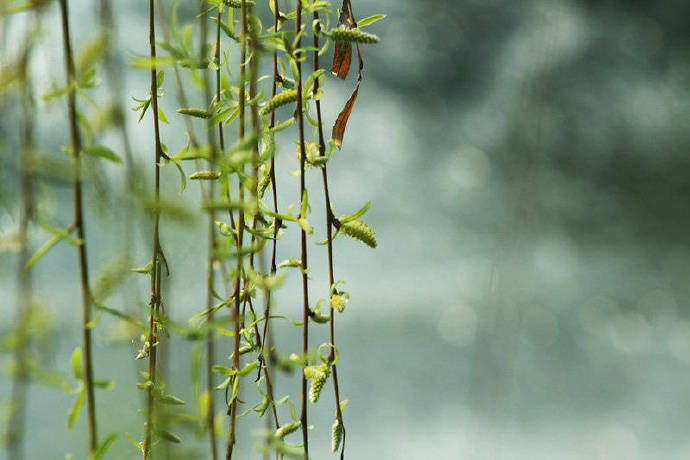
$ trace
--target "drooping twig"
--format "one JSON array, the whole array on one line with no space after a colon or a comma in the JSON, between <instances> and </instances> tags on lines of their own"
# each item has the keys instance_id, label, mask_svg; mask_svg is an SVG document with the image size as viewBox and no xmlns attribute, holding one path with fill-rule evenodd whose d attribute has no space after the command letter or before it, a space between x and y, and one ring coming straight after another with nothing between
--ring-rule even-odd
<instances>
[{"instance_id":1,"label":"drooping twig","mask_svg":"<svg viewBox=\"0 0 690 460\"><path fill-rule=\"evenodd\" d=\"M332 230L334 217L331 204L328 183L327 164L322 165L322 175L325 201L326 215L326 226L329 274L329 299L335 282L334 275ZM339 388L336 365L333 363L332 367L336 413L336 418L343 431L343 438L341 456L344 457L345 435L345 431L340 404ZM315 27L313 39L314 52L313 53L313 69L315 73L319 68L319 34L320 25L318 12L314 11L313 18ZM319 142L319 153L322 157L325 153L325 145L322 122L321 109L321 102L318 98L315 103L316 107ZM334 334L335 324L335 314L336 310L331 305L330 309L329 326L329 339L332 346L330 352L329 361L333 362L334 356L335 338ZM315 95L319 89L319 80L317 77L314 81L313 91Z\"/></svg>"},{"instance_id":2,"label":"drooping twig","mask_svg":"<svg viewBox=\"0 0 690 460\"><path fill-rule=\"evenodd\" d=\"M231 460L236 438L237 404L237 394L239 386L239 380L240 358L239 354L240 344L240 289L242 274L242 260L243 238L245 223L244 210L241 205L238 212L236 245L237 251L237 261L233 293L234 301L234 309L231 314L234 328L233 367L235 374L232 378L233 392L234 396L230 403L230 421L226 451L226 459ZM240 63L239 106L239 143L243 142L245 134L245 94L247 34L247 7L246 0L241 0L241 25L240 46L241 50ZM244 204L244 188L242 182L242 177L244 173L243 165L238 174L239 203Z\"/></svg>"},{"instance_id":3,"label":"drooping twig","mask_svg":"<svg viewBox=\"0 0 690 460\"><path fill-rule=\"evenodd\" d=\"M305 169L306 153L304 131L301 61L295 56L296 65L298 70L297 81L297 97L296 106L299 138L300 158L300 204L304 198L306 190L305 179ZM308 334L309 312L308 292L306 230L301 228L300 236L303 301L302 351L305 357L308 350ZM301 413L300 418L305 458L309 458L308 444L307 383L306 377L302 373L301 406ZM295 23L296 49L301 48L301 28L302 4L301 0L296 0L296 18Z\"/></svg>"},{"instance_id":4,"label":"drooping twig","mask_svg":"<svg viewBox=\"0 0 690 460\"><path fill-rule=\"evenodd\" d=\"M77 237L80 242L78 250L82 304L83 375L83 382L86 393L89 440L89 456L93 457L98 444L97 433L92 362L91 329L88 325L90 321L91 299L88 270L85 226L83 217L82 198L81 165L80 161L81 145L77 121L75 82L75 70L70 37L69 18L67 0L60 0L60 5L62 24L63 43L65 55L65 65L69 88L68 97L68 115L72 154L72 187L74 206L74 223Z\"/></svg>"},{"instance_id":5,"label":"drooping twig","mask_svg":"<svg viewBox=\"0 0 690 460\"><path fill-rule=\"evenodd\" d=\"M149 36L151 64L150 81L151 105L153 114L155 151L154 166L154 199L155 203L153 217L153 235L151 271L151 290L148 347L148 378L151 383L148 387L145 435L143 447L143 455L145 460L151 457L151 436L153 420L154 400L153 396L156 379L156 347L158 339L157 328L157 319L161 302L160 295L160 250L159 231L160 209L160 162L162 150L159 131L157 73L155 63L156 52L155 35L155 21L154 0L149 0Z\"/></svg>"}]
</instances>

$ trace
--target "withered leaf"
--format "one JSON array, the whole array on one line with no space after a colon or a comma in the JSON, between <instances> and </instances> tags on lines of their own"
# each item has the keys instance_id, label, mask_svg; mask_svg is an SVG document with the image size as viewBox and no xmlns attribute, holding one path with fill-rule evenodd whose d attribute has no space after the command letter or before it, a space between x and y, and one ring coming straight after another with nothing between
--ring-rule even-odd
<instances>
[{"instance_id":1,"label":"withered leaf","mask_svg":"<svg viewBox=\"0 0 690 460\"><path fill-rule=\"evenodd\" d=\"M343 109L340 113L333 127L331 137L338 148L341 148L346 126L358 95L359 85L359 80L352 94L346 103Z\"/></svg>"},{"instance_id":2,"label":"withered leaf","mask_svg":"<svg viewBox=\"0 0 690 460\"><path fill-rule=\"evenodd\" d=\"M358 95L358 91L362 80L363 59L362 58L358 43L357 46L357 55L359 67L356 86L347 102L337 118L332 130L331 138L339 149L342 147L342 143L347 123ZM344 24L351 28L356 27L356 23L352 11L350 0L343 0L343 5L340 15L339 24ZM343 66L336 70L344 72L342 77L339 72L335 74L344 79L347 75L350 66L352 50L350 43L344 43L347 45L349 54L346 60L346 64L343 60ZM336 59L338 56L338 42L336 42L336 50L333 65L331 71L335 73L333 69L336 67Z\"/></svg>"},{"instance_id":3,"label":"withered leaf","mask_svg":"<svg viewBox=\"0 0 690 460\"><path fill-rule=\"evenodd\" d=\"M350 42L336 41L332 65L330 70L332 74L342 79L346 79L350 68L352 55L352 47Z\"/></svg>"},{"instance_id":4,"label":"withered leaf","mask_svg":"<svg viewBox=\"0 0 690 460\"><path fill-rule=\"evenodd\" d=\"M336 41L332 65L330 71L336 76L342 79L346 79L350 68L352 56L352 47L350 42ZM344 0L339 15L338 26L344 26L351 29L354 25L351 16L348 0Z\"/></svg>"}]
</instances>

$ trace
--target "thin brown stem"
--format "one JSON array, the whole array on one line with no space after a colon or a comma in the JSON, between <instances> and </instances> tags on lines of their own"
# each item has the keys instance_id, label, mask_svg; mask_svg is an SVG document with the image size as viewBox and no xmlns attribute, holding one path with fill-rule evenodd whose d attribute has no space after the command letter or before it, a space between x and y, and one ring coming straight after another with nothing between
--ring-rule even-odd
<instances>
[{"instance_id":1,"label":"thin brown stem","mask_svg":"<svg viewBox=\"0 0 690 460\"><path fill-rule=\"evenodd\" d=\"M326 163L322 168L322 173L326 213L326 225L329 273L329 299L330 297L332 288L335 282L334 277L333 248L332 239L333 215L328 186L328 177ZM339 386L336 365L332 365L335 399L336 417L343 428L343 438L345 434L345 431L340 404ZM320 26L318 12L314 12L313 17L316 30L314 30L313 43L314 48L313 57L313 70L316 72L319 68L319 41L318 34ZM319 142L319 149L320 155L325 155L325 146L322 123L321 106L320 99L316 101L316 106ZM329 338L332 346L330 350L329 359L331 362L334 358L335 337L334 333L335 325L335 310L331 305L330 309L329 326ZM319 78L314 81L313 93L317 93L319 88Z\"/></svg>"},{"instance_id":2,"label":"thin brown stem","mask_svg":"<svg viewBox=\"0 0 690 460\"><path fill-rule=\"evenodd\" d=\"M93 457L97 446L97 434L93 380L91 334L91 330L88 325L90 318L91 297L89 287L86 238L85 226L83 217L82 196L81 167L80 161L81 143L78 128L76 106L76 95L73 87L75 83L75 70L71 45L67 0L60 0L60 4L66 72L70 90L68 94L68 115L72 153L72 187L74 206L74 221L77 237L81 243L78 246L78 255L80 271L80 279L82 303L83 376L83 382L86 393L89 440L89 458Z\"/></svg>"},{"instance_id":3,"label":"thin brown stem","mask_svg":"<svg viewBox=\"0 0 690 460\"><path fill-rule=\"evenodd\" d=\"M240 358L239 354L240 342L240 284L242 276L242 256L243 236L245 223L244 211L241 206L238 212L236 245L237 251L237 261L233 293L234 299L234 310L232 314L232 319L234 328L233 369L238 371L240 367ZM241 25L240 46L241 50L240 63L239 106L239 142L244 141L245 129L245 91L247 35L247 9L246 0L241 1ZM226 460L231 459L236 439L237 397L233 397L230 403L230 421L226 452ZM238 173L239 203L244 203L244 188L242 182L243 166ZM237 372L232 378L233 389L239 385L239 376Z\"/></svg>"},{"instance_id":4,"label":"thin brown stem","mask_svg":"<svg viewBox=\"0 0 690 460\"><path fill-rule=\"evenodd\" d=\"M304 131L302 87L302 77L301 62L298 56L294 55L298 71L297 86L297 97L296 106L299 136L300 158L300 201L301 203L306 191L305 178L305 169L306 153ZM303 355L306 355L308 351L309 312L308 291L306 231L302 228L300 234L303 301L302 351ZM305 458L309 458L308 449L308 429L307 424L308 420L307 407L307 380L302 372L301 409L301 414L300 418L302 431ZM300 37L301 29L302 4L301 0L296 0L296 8L295 35L298 37L295 49L301 48L301 39Z\"/></svg>"},{"instance_id":5,"label":"thin brown stem","mask_svg":"<svg viewBox=\"0 0 690 460\"><path fill-rule=\"evenodd\" d=\"M155 64L152 64L150 75L150 90L152 102L151 106L153 114L154 126L155 153L154 166L154 198L155 202L153 218L153 240L151 278L151 292L148 345L148 376L151 383L147 396L147 407L145 433L143 448L144 459L151 458L151 435L154 418L154 402L153 393L156 380L156 347L158 339L157 328L157 318L160 306L160 263L159 258L160 244L159 237L160 169L161 147L158 112L157 75ZM149 0L149 32L150 56L154 63L156 58L155 35L155 21L154 0Z\"/></svg>"}]
</instances>

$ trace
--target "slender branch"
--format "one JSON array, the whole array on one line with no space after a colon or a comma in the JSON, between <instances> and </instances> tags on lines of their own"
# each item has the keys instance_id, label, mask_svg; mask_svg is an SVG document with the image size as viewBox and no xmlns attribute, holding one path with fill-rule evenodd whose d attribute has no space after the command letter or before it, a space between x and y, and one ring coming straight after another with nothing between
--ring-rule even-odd
<instances>
[{"instance_id":1,"label":"slender branch","mask_svg":"<svg viewBox=\"0 0 690 460\"><path fill-rule=\"evenodd\" d=\"M334 274L332 230L334 217L330 200L328 185L327 165L325 163L322 168L322 173L326 213L326 226L328 257L329 277L329 299L333 284L335 283ZM313 42L314 49L313 56L313 70L316 72L319 68L319 38L318 34L320 27L318 11L313 12L313 19L316 26L314 31ZM332 365L335 399L336 417L343 429L343 439L345 436L345 431L340 404L339 388L336 365ZM325 145L322 122L320 99L316 99L316 106L319 142L319 152L322 157L325 153ZM332 346L330 350L329 361L333 361L334 357L335 337L334 333L335 325L335 309L331 305L329 319L329 338ZM314 80L313 91L315 95L318 92L319 86L319 78ZM344 450L344 438L343 440L343 452Z\"/></svg>"},{"instance_id":2,"label":"slender branch","mask_svg":"<svg viewBox=\"0 0 690 460\"><path fill-rule=\"evenodd\" d=\"M60 0L63 40L63 44L65 52L65 62L68 84L71 89L68 94L68 115L72 152L72 188L74 204L74 223L76 228L77 238L82 242L78 246L78 255L80 270L80 277L82 304L83 377L83 381L86 393L89 440L89 457L92 458L97 447L97 431L95 409L95 400L93 382L91 330L88 326L90 318L91 297L89 287L87 256L87 249L82 207L81 167L80 162L81 142L77 125L76 96L73 86L75 81L75 71L71 43L67 0Z\"/></svg>"},{"instance_id":3,"label":"slender branch","mask_svg":"<svg viewBox=\"0 0 690 460\"><path fill-rule=\"evenodd\" d=\"M296 107L298 124L300 155L300 201L301 203L306 190L305 181L305 167L306 153L304 131L302 87L302 78L301 61L295 52L295 59L298 71L297 86L297 96ZM308 335L309 315L307 263L306 231L302 228L300 233L303 300L302 352L305 356L308 351ZM300 418L302 431L305 458L309 458L308 444L307 411L307 379L302 372L301 407L301 414ZM300 35L301 31L302 1L296 0L296 9L295 34L297 38L296 49L301 48L301 39Z\"/></svg>"},{"instance_id":4,"label":"slender branch","mask_svg":"<svg viewBox=\"0 0 690 460\"><path fill-rule=\"evenodd\" d=\"M35 13L33 26L27 30L24 47L20 60L19 71L22 84L20 97L23 114L21 133L21 153L19 161L21 196L21 207L19 225L19 233L20 249L17 267L17 278L20 295L15 330L17 335L14 366L12 374L12 380L10 417L8 423L7 448L9 460L20 460L24 458L24 447L27 393L30 381L29 356L31 337L28 331L33 311L33 292L32 273L24 269L31 255L29 240L29 228L34 219L34 203L33 180L29 166L34 140L34 124L32 100L32 92L29 63L35 34L38 29L40 18L40 10Z\"/></svg>"},{"instance_id":5,"label":"slender branch","mask_svg":"<svg viewBox=\"0 0 690 460\"><path fill-rule=\"evenodd\" d=\"M154 126L155 153L154 166L154 199L156 204L153 219L153 239L151 279L151 292L148 345L148 376L153 385L149 386L147 397L147 407L145 433L143 452L144 459L151 458L151 436L154 406L153 393L156 380L156 348L158 337L156 319L158 315L160 306L160 270L159 253L160 249L159 232L159 225L160 213L159 209L160 197L160 169L161 147L158 112L157 75L156 66L152 65L150 75L150 88ZM150 56L154 63L156 58L155 35L155 21L154 0L149 0L149 30Z\"/></svg>"},{"instance_id":6,"label":"slender branch","mask_svg":"<svg viewBox=\"0 0 690 460\"><path fill-rule=\"evenodd\" d=\"M240 346L240 283L242 275L242 256L243 236L245 223L244 216L244 211L241 206L238 213L237 230L237 261L234 285L234 310L232 314L232 319L234 327L233 368L239 372L240 364L239 350ZM245 129L245 94L247 31L247 9L246 0L241 0L241 25L240 46L241 50L240 65L239 104L239 142L244 141ZM236 439L237 397L233 397L230 403L230 421L226 452L226 459L231 459ZM244 172L243 166L238 173L239 202L244 204L244 188L242 182L242 176ZM239 376L236 372L232 379L233 389L239 386Z\"/></svg>"}]
</instances>

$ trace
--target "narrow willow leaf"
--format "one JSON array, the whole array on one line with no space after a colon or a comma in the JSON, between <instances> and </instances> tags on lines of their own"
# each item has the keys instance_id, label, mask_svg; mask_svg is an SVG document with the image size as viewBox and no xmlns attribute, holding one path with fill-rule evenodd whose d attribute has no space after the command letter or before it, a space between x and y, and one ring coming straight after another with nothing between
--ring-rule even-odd
<instances>
[{"instance_id":1,"label":"narrow willow leaf","mask_svg":"<svg viewBox=\"0 0 690 460\"><path fill-rule=\"evenodd\" d=\"M108 435L99 445L94 455L94 460L99 460L103 458L118 438L119 436L118 432L113 432Z\"/></svg>"},{"instance_id":2,"label":"narrow willow leaf","mask_svg":"<svg viewBox=\"0 0 690 460\"><path fill-rule=\"evenodd\" d=\"M100 146L92 145L92 146L83 147L82 151L87 154L108 160L116 163L120 163L122 162L121 158L110 149L104 146Z\"/></svg>"},{"instance_id":3,"label":"narrow willow leaf","mask_svg":"<svg viewBox=\"0 0 690 460\"><path fill-rule=\"evenodd\" d=\"M142 443L138 442L127 432L125 434L128 439L130 443L136 447L143 453L143 447Z\"/></svg>"},{"instance_id":4,"label":"narrow willow leaf","mask_svg":"<svg viewBox=\"0 0 690 460\"><path fill-rule=\"evenodd\" d=\"M80 347L76 347L73 352L71 359L71 364L73 372L75 379L80 380L83 378L82 373L82 351Z\"/></svg>"},{"instance_id":5,"label":"narrow willow leaf","mask_svg":"<svg viewBox=\"0 0 690 460\"><path fill-rule=\"evenodd\" d=\"M374 23L380 20L385 18L387 15L383 14L377 14L358 21L356 25L360 28Z\"/></svg>"},{"instance_id":6,"label":"narrow willow leaf","mask_svg":"<svg viewBox=\"0 0 690 460\"><path fill-rule=\"evenodd\" d=\"M84 403L85 397L85 389L82 387L77 396L74 404L68 414L67 427L69 429L71 429L76 421L80 413Z\"/></svg>"},{"instance_id":7,"label":"narrow willow leaf","mask_svg":"<svg viewBox=\"0 0 690 460\"><path fill-rule=\"evenodd\" d=\"M182 439L177 435L169 431L165 430L160 430L156 433L161 439L174 443L181 443Z\"/></svg>"},{"instance_id":8,"label":"narrow willow leaf","mask_svg":"<svg viewBox=\"0 0 690 460\"><path fill-rule=\"evenodd\" d=\"M185 405L186 403L182 400L172 395L162 394L157 396L157 400L164 404L173 405Z\"/></svg>"},{"instance_id":9,"label":"narrow willow leaf","mask_svg":"<svg viewBox=\"0 0 690 460\"><path fill-rule=\"evenodd\" d=\"M47 242L42 246L39 249L29 260L26 264L24 268L25 271L29 270L32 266L36 264L51 248L67 235L55 235Z\"/></svg>"},{"instance_id":10,"label":"narrow willow leaf","mask_svg":"<svg viewBox=\"0 0 690 460\"><path fill-rule=\"evenodd\" d=\"M237 373L235 369L233 369L217 365L214 365L212 369L213 372L216 373L229 376L233 376Z\"/></svg>"},{"instance_id":11,"label":"narrow willow leaf","mask_svg":"<svg viewBox=\"0 0 690 460\"><path fill-rule=\"evenodd\" d=\"M367 213L370 208L371 204L371 202L369 202L366 204L359 210L355 213L351 215L349 215L343 216L339 219L341 223L346 223L357 220Z\"/></svg>"},{"instance_id":12,"label":"narrow willow leaf","mask_svg":"<svg viewBox=\"0 0 690 460\"><path fill-rule=\"evenodd\" d=\"M93 384L95 387L107 390L112 390L115 386L113 381L111 380L93 380Z\"/></svg>"}]
</instances>

